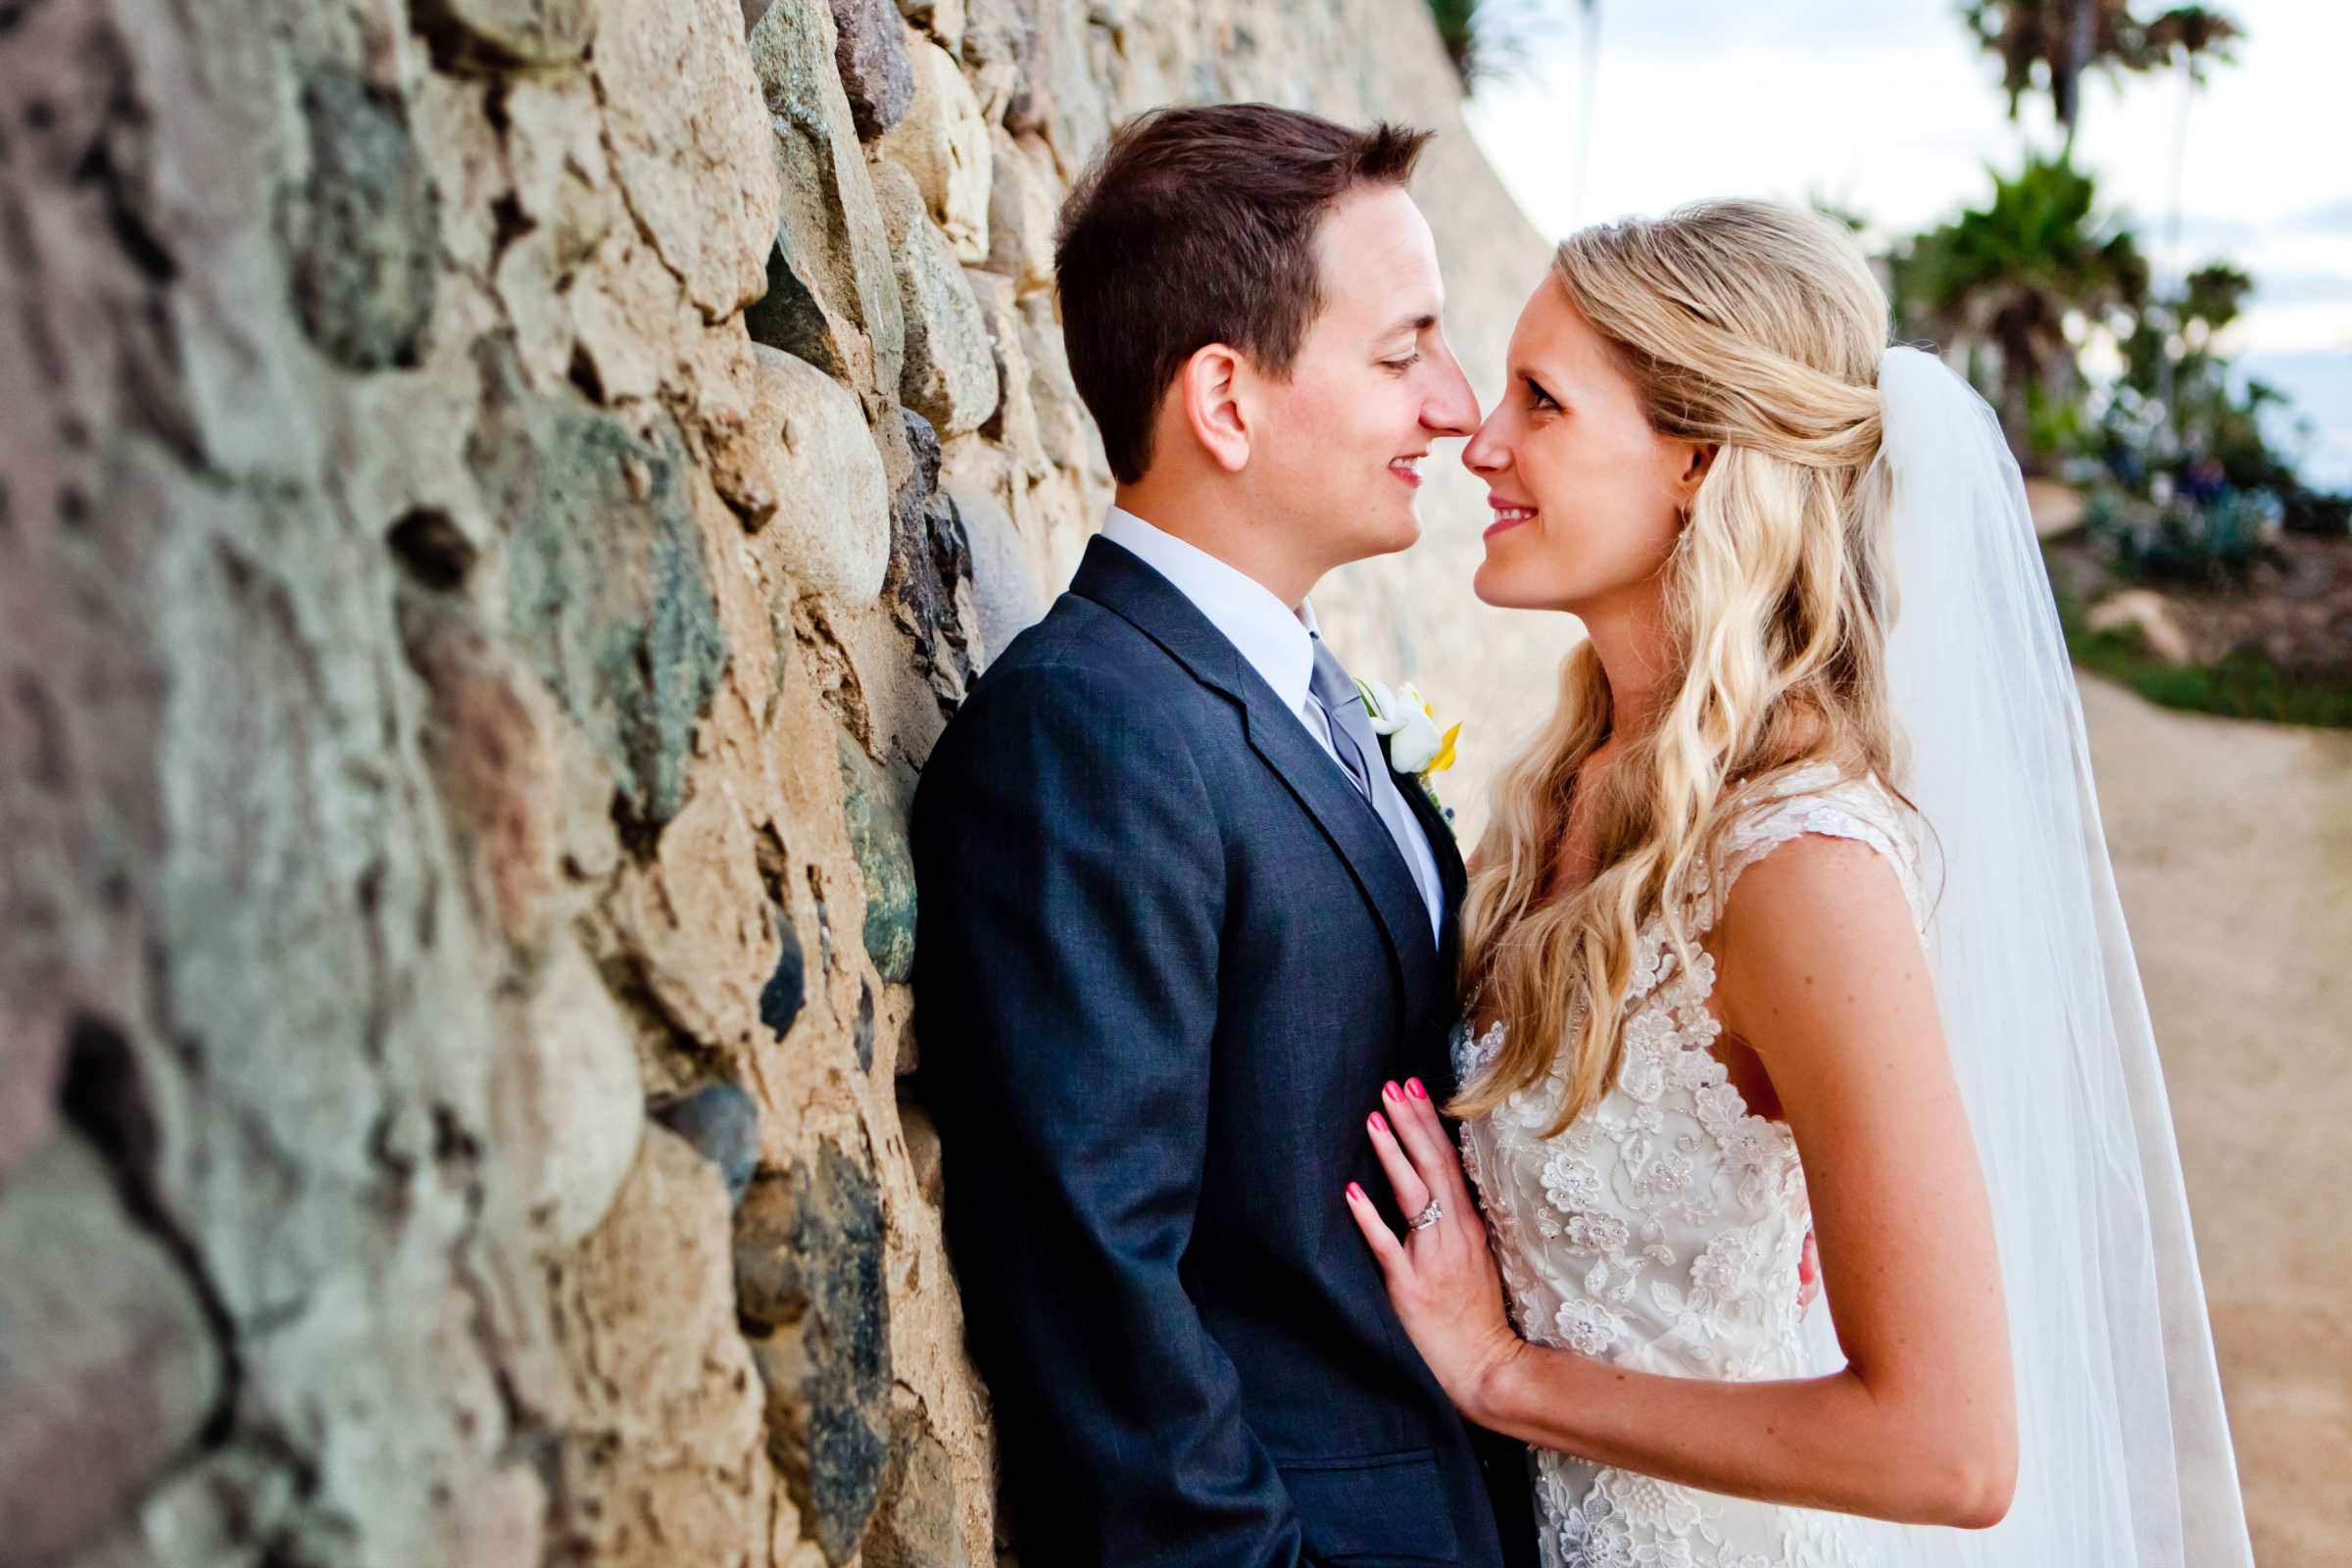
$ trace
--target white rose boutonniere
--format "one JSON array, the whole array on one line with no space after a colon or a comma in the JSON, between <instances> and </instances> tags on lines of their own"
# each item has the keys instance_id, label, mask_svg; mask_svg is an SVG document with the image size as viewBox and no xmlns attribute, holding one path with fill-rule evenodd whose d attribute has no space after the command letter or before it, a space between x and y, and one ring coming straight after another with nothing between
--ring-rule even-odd
<instances>
[{"instance_id":1,"label":"white rose boutonniere","mask_svg":"<svg viewBox=\"0 0 2352 1568\"><path fill-rule=\"evenodd\" d=\"M1433 708L1411 682L1394 690L1379 681L1355 681L1371 728L1386 739L1392 767L1415 775L1427 799L1449 822L1453 813L1439 801L1432 776L1454 765L1459 721L1440 732Z\"/></svg>"}]
</instances>

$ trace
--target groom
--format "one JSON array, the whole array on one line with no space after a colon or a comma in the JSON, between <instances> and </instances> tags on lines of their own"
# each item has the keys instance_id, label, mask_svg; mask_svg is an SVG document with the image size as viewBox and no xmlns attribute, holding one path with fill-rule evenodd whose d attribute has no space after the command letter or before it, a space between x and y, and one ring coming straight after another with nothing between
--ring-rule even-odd
<instances>
[{"instance_id":1,"label":"groom","mask_svg":"<svg viewBox=\"0 0 2352 1568\"><path fill-rule=\"evenodd\" d=\"M1469 435L1479 411L1441 331L1442 287L1429 229L1404 189L1427 134L1384 125L1361 131L1260 104L1164 110L1125 126L1068 202L1056 258L1067 356L1118 481L1117 502L1065 595L988 668L927 762L912 813L919 921L914 982L922 1085L944 1139L947 1229L977 1364L992 1393L1017 1549L1027 1565L1531 1564L1535 1558L1523 1449L1466 1428L1401 1331L1341 1196L1350 1180L1384 1194L1362 1119L1391 1081L1446 1095L1462 864L1447 827L1411 778L1393 773L1341 660L1320 640L1306 595L1332 567L1413 544L1418 466L1437 438Z\"/></svg>"}]
</instances>

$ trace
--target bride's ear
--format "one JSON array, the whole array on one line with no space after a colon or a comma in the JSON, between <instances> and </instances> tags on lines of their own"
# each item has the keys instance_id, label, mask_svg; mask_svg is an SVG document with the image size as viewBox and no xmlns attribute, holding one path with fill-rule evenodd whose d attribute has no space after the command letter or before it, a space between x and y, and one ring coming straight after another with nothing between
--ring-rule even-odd
<instances>
[{"instance_id":1,"label":"bride's ear","mask_svg":"<svg viewBox=\"0 0 2352 1568\"><path fill-rule=\"evenodd\" d=\"M1707 475L1720 450L1719 444L1710 442L1685 443L1685 456L1681 469L1675 480L1677 511L1687 514Z\"/></svg>"},{"instance_id":2,"label":"bride's ear","mask_svg":"<svg viewBox=\"0 0 2352 1568\"><path fill-rule=\"evenodd\" d=\"M1250 368L1234 348L1214 342L1194 352L1178 377L1176 391L1193 435L1213 463L1228 472L1238 472L1245 466L1250 455L1251 417L1244 393Z\"/></svg>"}]
</instances>

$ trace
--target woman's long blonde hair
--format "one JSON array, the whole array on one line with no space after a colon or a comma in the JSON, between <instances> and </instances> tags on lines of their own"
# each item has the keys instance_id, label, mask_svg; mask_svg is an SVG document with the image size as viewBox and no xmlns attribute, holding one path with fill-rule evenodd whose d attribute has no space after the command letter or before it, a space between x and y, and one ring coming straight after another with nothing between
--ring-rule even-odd
<instances>
[{"instance_id":1,"label":"woman's long blonde hair","mask_svg":"<svg viewBox=\"0 0 2352 1568\"><path fill-rule=\"evenodd\" d=\"M1507 1023L1505 1047L1447 1109L1463 1117L1487 1110L1564 1064L1567 1086L1552 1131L1563 1129L1607 1091L1622 1053L1623 1009L1642 922L1661 912L1678 962L1693 960L1684 900L1714 884L1725 832L1740 811L1791 768L1820 760L1895 785L1884 644L1892 610L1876 380L1889 326L1887 301L1851 234L1829 219L1779 204L1731 200L1689 205L1665 217L1586 228L1559 245L1553 269L1577 311L1608 341L1658 432L1717 446L1663 575L1678 690L1652 730L1627 739L1592 801L1598 873L1567 898L1551 893L1579 767L1612 733L1611 687L1589 641L1563 662L1557 710L1498 781L1464 906L1461 982L1477 1012Z\"/></svg>"}]
</instances>

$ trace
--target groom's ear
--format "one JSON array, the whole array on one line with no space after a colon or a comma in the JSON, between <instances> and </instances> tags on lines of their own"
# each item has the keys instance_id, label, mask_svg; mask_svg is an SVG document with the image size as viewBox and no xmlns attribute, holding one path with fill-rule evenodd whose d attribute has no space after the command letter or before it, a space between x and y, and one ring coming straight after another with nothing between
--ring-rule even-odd
<instances>
[{"instance_id":1,"label":"groom's ear","mask_svg":"<svg viewBox=\"0 0 2352 1568\"><path fill-rule=\"evenodd\" d=\"M1249 461L1252 419L1244 395L1250 368L1235 348L1215 342L1196 351L1186 363L1176 381L1175 391L1194 437L1212 462L1227 472L1239 472Z\"/></svg>"}]
</instances>

